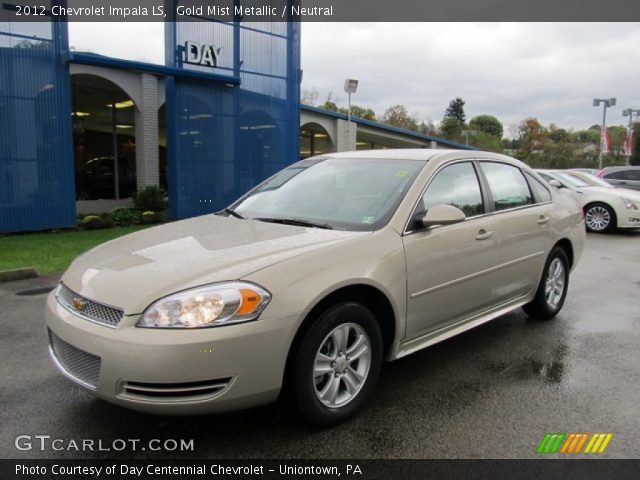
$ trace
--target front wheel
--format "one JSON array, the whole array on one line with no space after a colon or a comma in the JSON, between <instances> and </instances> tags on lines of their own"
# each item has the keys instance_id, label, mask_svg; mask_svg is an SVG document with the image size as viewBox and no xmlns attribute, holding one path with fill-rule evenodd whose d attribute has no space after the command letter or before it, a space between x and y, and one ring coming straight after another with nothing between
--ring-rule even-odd
<instances>
[{"instance_id":1,"label":"front wheel","mask_svg":"<svg viewBox=\"0 0 640 480\"><path fill-rule=\"evenodd\" d=\"M585 209L585 219L586 227L589 232L600 233L609 232L615 228L616 222L615 212L609 206L603 203L596 203L588 205Z\"/></svg>"},{"instance_id":2,"label":"front wheel","mask_svg":"<svg viewBox=\"0 0 640 480\"><path fill-rule=\"evenodd\" d=\"M306 419L320 426L328 426L337 424L355 414L372 391L379 375L383 353L382 339L379 325L374 315L362 305L348 302L334 306L321 314L301 340L292 360L292 392L298 409Z\"/></svg>"},{"instance_id":3,"label":"front wheel","mask_svg":"<svg viewBox=\"0 0 640 480\"><path fill-rule=\"evenodd\" d=\"M547 259L539 285L534 299L523 307L526 313L533 317L546 320L555 317L562 307L564 303L568 289L569 277L569 262L565 250L560 247L555 247L551 252Z\"/></svg>"}]
</instances>

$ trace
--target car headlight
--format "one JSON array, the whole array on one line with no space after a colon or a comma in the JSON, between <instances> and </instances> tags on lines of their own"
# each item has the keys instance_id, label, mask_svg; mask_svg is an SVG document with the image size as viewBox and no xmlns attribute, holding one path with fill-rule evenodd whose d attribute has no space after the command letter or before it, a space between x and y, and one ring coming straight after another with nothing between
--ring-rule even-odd
<instances>
[{"instance_id":1,"label":"car headlight","mask_svg":"<svg viewBox=\"0 0 640 480\"><path fill-rule=\"evenodd\" d=\"M623 197L622 200L624 202L626 209L629 209L638 210L638 206L633 200L626 198Z\"/></svg>"},{"instance_id":2,"label":"car headlight","mask_svg":"<svg viewBox=\"0 0 640 480\"><path fill-rule=\"evenodd\" d=\"M151 328L194 328L213 327L239 323L254 320L258 317L271 299L270 293L258 286L247 282L230 282L210 285L187 290L173 294L158 300L149 306L135 326Z\"/></svg>"}]
</instances>

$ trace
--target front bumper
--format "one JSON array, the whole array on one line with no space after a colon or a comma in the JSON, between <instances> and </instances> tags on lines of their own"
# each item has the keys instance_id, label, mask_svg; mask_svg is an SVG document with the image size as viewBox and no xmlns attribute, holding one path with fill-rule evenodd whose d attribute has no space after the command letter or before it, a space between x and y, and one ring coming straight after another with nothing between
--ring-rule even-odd
<instances>
[{"instance_id":1,"label":"front bumper","mask_svg":"<svg viewBox=\"0 0 640 480\"><path fill-rule=\"evenodd\" d=\"M617 218L618 228L636 228L640 229L640 210L630 209L625 209L616 213Z\"/></svg>"},{"instance_id":2,"label":"front bumper","mask_svg":"<svg viewBox=\"0 0 640 480\"><path fill-rule=\"evenodd\" d=\"M134 326L140 316L124 316L116 328L106 327L76 316L58 303L53 291L47 299L45 320L50 333L50 352L57 367L67 376L98 397L121 406L152 413L185 415L218 412L246 408L275 401L281 388L287 355L299 318L295 315L259 319L249 323L204 329L171 330L140 328Z\"/></svg>"}]
</instances>

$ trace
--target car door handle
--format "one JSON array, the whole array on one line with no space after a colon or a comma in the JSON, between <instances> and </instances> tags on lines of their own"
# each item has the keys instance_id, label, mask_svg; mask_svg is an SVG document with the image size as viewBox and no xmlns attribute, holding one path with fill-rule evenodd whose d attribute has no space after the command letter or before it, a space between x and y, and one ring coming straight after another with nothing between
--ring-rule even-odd
<instances>
[{"instance_id":1,"label":"car door handle","mask_svg":"<svg viewBox=\"0 0 640 480\"><path fill-rule=\"evenodd\" d=\"M551 217L547 216L541 215L538 220L537 222L539 225L543 225L549 222L550 218Z\"/></svg>"},{"instance_id":2,"label":"car door handle","mask_svg":"<svg viewBox=\"0 0 640 480\"><path fill-rule=\"evenodd\" d=\"M477 239L475 240L484 240L489 238L493 236L494 232L495 231L487 231L483 229L482 229L480 230L479 230L478 234L475 238Z\"/></svg>"}]
</instances>

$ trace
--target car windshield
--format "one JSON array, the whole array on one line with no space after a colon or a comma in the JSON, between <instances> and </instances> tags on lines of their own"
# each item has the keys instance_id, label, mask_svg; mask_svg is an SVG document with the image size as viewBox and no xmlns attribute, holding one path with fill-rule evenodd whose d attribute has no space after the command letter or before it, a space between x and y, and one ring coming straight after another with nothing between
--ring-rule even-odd
<instances>
[{"instance_id":1,"label":"car windshield","mask_svg":"<svg viewBox=\"0 0 640 480\"><path fill-rule=\"evenodd\" d=\"M359 231L369 231L378 229L387 223L418 173L427 162L422 160L413 160L346 158L332 159L305 159L283 170L256 187L230 207L235 213L247 218L296 224L308 223L312 226Z\"/></svg>"},{"instance_id":2,"label":"car windshield","mask_svg":"<svg viewBox=\"0 0 640 480\"><path fill-rule=\"evenodd\" d=\"M582 172L578 175L571 172L565 172L566 174L587 184L590 186L597 186L609 188L616 188L606 181L590 173Z\"/></svg>"}]
</instances>

